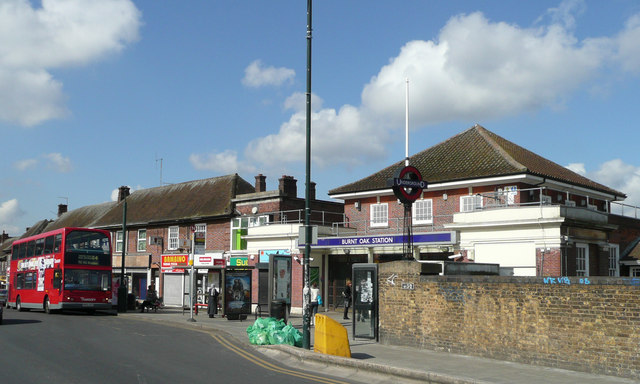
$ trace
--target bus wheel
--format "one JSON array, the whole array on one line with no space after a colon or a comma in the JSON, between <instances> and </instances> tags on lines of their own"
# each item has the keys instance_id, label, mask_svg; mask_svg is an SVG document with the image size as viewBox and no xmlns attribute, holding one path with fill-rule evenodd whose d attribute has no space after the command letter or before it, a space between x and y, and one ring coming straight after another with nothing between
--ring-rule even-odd
<instances>
[{"instance_id":1,"label":"bus wheel","mask_svg":"<svg viewBox=\"0 0 640 384\"><path fill-rule=\"evenodd\" d=\"M44 310L47 314L51 314L52 312L50 308L50 301L48 297L48 295L45 299L44 304Z\"/></svg>"},{"instance_id":2,"label":"bus wheel","mask_svg":"<svg viewBox=\"0 0 640 384\"><path fill-rule=\"evenodd\" d=\"M22 308L21 301L20 297L18 296L16 299L16 310L21 311L25 310Z\"/></svg>"}]
</instances>

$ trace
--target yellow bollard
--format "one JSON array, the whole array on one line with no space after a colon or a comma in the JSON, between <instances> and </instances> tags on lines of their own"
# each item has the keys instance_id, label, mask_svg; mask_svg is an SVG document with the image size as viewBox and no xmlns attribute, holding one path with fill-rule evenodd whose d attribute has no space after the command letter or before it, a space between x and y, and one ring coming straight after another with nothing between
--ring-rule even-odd
<instances>
[{"instance_id":1,"label":"yellow bollard","mask_svg":"<svg viewBox=\"0 0 640 384\"><path fill-rule=\"evenodd\" d=\"M351 353L348 338L348 334L346 328L336 321L322 314L315 314L315 321L314 346L314 352L338 356L351 357Z\"/></svg>"}]
</instances>

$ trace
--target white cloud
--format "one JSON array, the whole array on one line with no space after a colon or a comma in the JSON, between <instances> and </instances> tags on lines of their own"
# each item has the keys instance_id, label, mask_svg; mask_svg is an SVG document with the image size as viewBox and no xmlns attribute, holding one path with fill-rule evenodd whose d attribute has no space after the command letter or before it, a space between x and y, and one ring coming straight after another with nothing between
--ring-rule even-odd
<instances>
[{"instance_id":1,"label":"white cloud","mask_svg":"<svg viewBox=\"0 0 640 384\"><path fill-rule=\"evenodd\" d=\"M13 236L18 235L18 227L13 224L17 219L24 215L24 212L20 209L19 204L17 199L13 199L0 203L0 230L3 230Z\"/></svg>"},{"instance_id":2,"label":"white cloud","mask_svg":"<svg viewBox=\"0 0 640 384\"><path fill-rule=\"evenodd\" d=\"M587 176L598 182L627 194L628 198L623 202L626 204L640 206L640 167L625 163L620 159L613 159L602 164L598 170L588 173Z\"/></svg>"},{"instance_id":3,"label":"white cloud","mask_svg":"<svg viewBox=\"0 0 640 384\"><path fill-rule=\"evenodd\" d=\"M480 121L506 117L543 108L561 108L567 98L581 87L589 86L615 60L626 60L630 68L640 56L636 35L640 28L640 16L631 17L619 36L578 40L573 33L578 15L585 10L584 2L569 0L546 12L546 24L541 17L531 29L513 24L491 21L479 12L454 16L443 26L436 39L410 41L363 87L360 106L345 105L339 108L314 107L312 117L312 153L314 165L320 166L361 164L384 156L395 131L404 127L406 78L410 80L410 122L413 129L443 122L458 121ZM244 152L245 159L262 169L266 166L283 168L288 164L299 164L304 161L305 121L303 93L296 93L285 100L285 108L293 110L291 117L281 125L278 132L250 141ZM256 73L261 73L259 61L251 64ZM236 165L242 163L234 151L232 158Z\"/></svg>"},{"instance_id":4,"label":"white cloud","mask_svg":"<svg viewBox=\"0 0 640 384\"><path fill-rule=\"evenodd\" d=\"M62 156L60 153L51 153L43 155L43 157L47 162L47 167L50 169L60 173L66 173L71 171L72 167L71 160L67 157Z\"/></svg>"},{"instance_id":5,"label":"white cloud","mask_svg":"<svg viewBox=\"0 0 640 384\"><path fill-rule=\"evenodd\" d=\"M242 80L242 84L248 87L279 86L287 82L292 82L295 77L295 72L294 70L282 67L278 68L271 66L265 67L260 60L256 60L249 65L245 70L245 76Z\"/></svg>"},{"instance_id":6,"label":"white cloud","mask_svg":"<svg viewBox=\"0 0 640 384\"><path fill-rule=\"evenodd\" d=\"M620 63L623 69L633 73L640 73L640 44L637 43L640 41L640 14L636 14L628 19L625 25L625 29L618 35L616 41L618 50L616 58Z\"/></svg>"},{"instance_id":7,"label":"white cloud","mask_svg":"<svg viewBox=\"0 0 640 384\"><path fill-rule=\"evenodd\" d=\"M607 57L608 47L600 41L578 41L560 25L552 24L545 28L526 29L502 22L490 22L481 12L453 17L442 29L436 41L411 41L401 49L400 54L381 70L365 87L362 94L363 108L397 124L404 116L405 77L410 79L410 107L412 119L417 126L461 119L475 121L507 116L548 106L558 105L569 94L594 76Z\"/></svg>"},{"instance_id":8,"label":"white cloud","mask_svg":"<svg viewBox=\"0 0 640 384\"><path fill-rule=\"evenodd\" d=\"M204 155L196 154L190 155L189 160L195 169L213 171L218 173L227 174L239 172L253 172L255 169L251 166L240 162L236 152L231 150L227 150L221 153L213 153Z\"/></svg>"},{"instance_id":9,"label":"white cloud","mask_svg":"<svg viewBox=\"0 0 640 384\"><path fill-rule=\"evenodd\" d=\"M584 176L586 175L586 171L584 163L572 163L564 167L580 175Z\"/></svg>"},{"instance_id":10,"label":"white cloud","mask_svg":"<svg viewBox=\"0 0 640 384\"><path fill-rule=\"evenodd\" d=\"M306 94L301 92L296 92L285 99L284 106L285 110L292 110L296 112L306 111ZM312 92L311 97L311 105L312 111L317 111L322 109L323 99Z\"/></svg>"},{"instance_id":11,"label":"white cloud","mask_svg":"<svg viewBox=\"0 0 640 384\"><path fill-rule=\"evenodd\" d=\"M20 160L15 162L13 167L20 171L24 171L30 169L32 169L36 167L38 163L38 159L23 159L25 160Z\"/></svg>"},{"instance_id":12,"label":"white cloud","mask_svg":"<svg viewBox=\"0 0 640 384\"><path fill-rule=\"evenodd\" d=\"M477 121L511 115L560 103L572 91L594 76L602 64L609 47L598 40L578 42L562 25L571 23L571 12L577 5L556 10L552 16L560 22L543 27L528 29L501 22L490 22L481 12L453 17L442 29L437 39L430 41L418 40L407 43L396 57L363 87L361 107L346 105L339 109L314 109L312 120L312 152L314 164L321 166L336 164L359 164L384 155L393 131L404 126L406 78L410 81L410 115L412 128L447 121L462 120ZM247 147L245 154L249 161L270 165L282 162L300 162L304 157L305 117L300 108L295 108L289 121L282 124L278 133L254 140ZM301 94L294 94L284 105L301 105Z\"/></svg>"},{"instance_id":13,"label":"white cloud","mask_svg":"<svg viewBox=\"0 0 640 384\"><path fill-rule=\"evenodd\" d=\"M25 126L32 126L48 120L62 117L68 114L61 83L52 77L48 70L84 65L121 51L126 45L138 39L138 30L141 24L141 14L130 0L69 0L63 1L43 0L40 8L25 0L0 3L0 119Z\"/></svg>"},{"instance_id":14,"label":"white cloud","mask_svg":"<svg viewBox=\"0 0 640 384\"><path fill-rule=\"evenodd\" d=\"M576 26L575 16L583 14L586 10L586 6L583 0L566 0L561 2L557 8L551 8L547 10L547 13L551 18L553 24L558 24L563 25L567 29L574 29Z\"/></svg>"},{"instance_id":15,"label":"white cloud","mask_svg":"<svg viewBox=\"0 0 640 384\"><path fill-rule=\"evenodd\" d=\"M44 161L47 168L56 172L63 173L70 172L73 168L71 161L68 157L66 157L59 153L50 153L41 155L40 158ZM17 161L13 164L14 168L20 171L24 171L37 168L40 163L40 160L36 158L26 159Z\"/></svg>"},{"instance_id":16,"label":"white cloud","mask_svg":"<svg viewBox=\"0 0 640 384\"><path fill-rule=\"evenodd\" d=\"M624 162L620 159L615 159L604 162L597 170L591 171L587 171L583 163L571 163L565 167L579 174L606 186L627 194L627 199L621 203L634 206L640 206L640 166L635 166ZM614 213L620 213L619 206L614 205L612 209ZM628 212L633 212L629 209Z\"/></svg>"}]
</instances>

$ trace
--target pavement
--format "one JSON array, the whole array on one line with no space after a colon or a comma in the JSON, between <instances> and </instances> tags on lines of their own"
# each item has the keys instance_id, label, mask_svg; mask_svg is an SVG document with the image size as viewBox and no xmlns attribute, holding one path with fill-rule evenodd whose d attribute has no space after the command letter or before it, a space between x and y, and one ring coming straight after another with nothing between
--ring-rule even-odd
<instances>
[{"instance_id":1,"label":"pavement","mask_svg":"<svg viewBox=\"0 0 640 384\"><path fill-rule=\"evenodd\" d=\"M640 383L635 380L511 362L414 348L381 344L374 340L353 338L351 321L342 319L342 312L329 311L321 313L339 322L347 329L352 358L346 358L313 352L314 328L310 331L311 350L284 345L270 346L250 346L246 330L255 320L255 315L250 315L244 320L229 320L220 316L210 319L204 310L197 315L179 308L164 308L154 312L131 311L117 314L127 318L166 323L188 327L222 331L239 343L249 346L259 352L291 365L310 365L306 368L329 370L335 368L354 370L353 377L361 379L359 375L366 374L377 379L365 378L366 383L385 382L464 384L471 383L481 384L486 383L525 384L536 383L579 383L583 384L598 383ZM293 314L287 321L302 331L302 316Z\"/></svg>"}]
</instances>

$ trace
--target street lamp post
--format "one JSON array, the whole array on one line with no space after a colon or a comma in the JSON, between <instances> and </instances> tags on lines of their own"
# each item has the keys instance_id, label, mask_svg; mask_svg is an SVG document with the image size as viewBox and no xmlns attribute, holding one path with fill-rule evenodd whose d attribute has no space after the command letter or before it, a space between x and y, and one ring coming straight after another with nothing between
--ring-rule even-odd
<instances>
[{"instance_id":1,"label":"street lamp post","mask_svg":"<svg viewBox=\"0 0 640 384\"><path fill-rule=\"evenodd\" d=\"M127 203L125 196L123 203L123 212L122 235L121 264L120 283L118 289L118 303L117 308L118 312L127 312L127 287L125 283L125 262L126 240L127 232L126 225Z\"/></svg>"},{"instance_id":2,"label":"street lamp post","mask_svg":"<svg viewBox=\"0 0 640 384\"><path fill-rule=\"evenodd\" d=\"M310 248L311 239L310 222L310 187L311 179L310 175L311 169L311 51L312 29L312 0L307 0L307 70L306 111L306 180L305 203L305 239L304 262L303 271L304 277L303 320L303 348L310 349L310 318L309 307L310 303L309 274Z\"/></svg>"}]
</instances>

